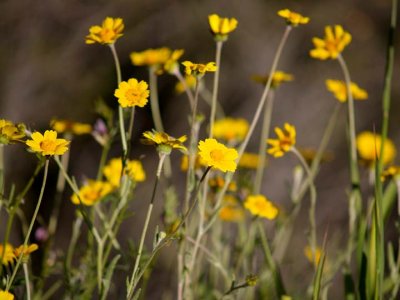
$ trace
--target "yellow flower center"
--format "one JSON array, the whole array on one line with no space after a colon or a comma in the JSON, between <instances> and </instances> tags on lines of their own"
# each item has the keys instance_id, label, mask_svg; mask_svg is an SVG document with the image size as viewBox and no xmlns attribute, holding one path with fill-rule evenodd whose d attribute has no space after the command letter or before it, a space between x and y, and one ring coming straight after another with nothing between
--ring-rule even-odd
<instances>
[{"instance_id":1,"label":"yellow flower center","mask_svg":"<svg viewBox=\"0 0 400 300\"><path fill-rule=\"evenodd\" d=\"M327 40L326 43L326 48L329 52L333 53L331 52L338 52L337 48L337 44L338 44L336 40Z\"/></svg>"},{"instance_id":2,"label":"yellow flower center","mask_svg":"<svg viewBox=\"0 0 400 300\"><path fill-rule=\"evenodd\" d=\"M100 190L92 190L88 192L85 196L85 198L87 198L90 202L94 202L98 199L99 199L101 195Z\"/></svg>"},{"instance_id":3,"label":"yellow flower center","mask_svg":"<svg viewBox=\"0 0 400 300\"><path fill-rule=\"evenodd\" d=\"M215 161L219 161L223 160L224 156L224 155L223 151L216 149L217 150L212 150L210 153L210 157Z\"/></svg>"},{"instance_id":4,"label":"yellow flower center","mask_svg":"<svg viewBox=\"0 0 400 300\"><path fill-rule=\"evenodd\" d=\"M100 31L100 36L103 42L109 42L114 39L115 35L115 34L114 30L106 28L103 28L101 32Z\"/></svg>"},{"instance_id":5,"label":"yellow flower center","mask_svg":"<svg viewBox=\"0 0 400 300\"><path fill-rule=\"evenodd\" d=\"M127 99L130 103L137 103L140 98L140 93L136 90L132 89L128 89L125 94L125 95Z\"/></svg>"},{"instance_id":6,"label":"yellow flower center","mask_svg":"<svg viewBox=\"0 0 400 300\"><path fill-rule=\"evenodd\" d=\"M41 149L45 151L55 151L56 147L56 143L55 145L54 141L50 140L43 140L40 144Z\"/></svg>"}]
</instances>

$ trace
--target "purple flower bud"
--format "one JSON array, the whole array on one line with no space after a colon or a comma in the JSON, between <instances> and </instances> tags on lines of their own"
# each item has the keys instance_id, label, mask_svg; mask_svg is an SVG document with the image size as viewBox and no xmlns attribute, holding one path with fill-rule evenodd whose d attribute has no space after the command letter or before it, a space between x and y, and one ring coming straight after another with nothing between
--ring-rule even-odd
<instances>
[{"instance_id":1,"label":"purple flower bud","mask_svg":"<svg viewBox=\"0 0 400 300\"><path fill-rule=\"evenodd\" d=\"M43 227L39 227L35 232L35 239L39 242L44 242L48 239L49 235L49 234L46 228Z\"/></svg>"}]
</instances>

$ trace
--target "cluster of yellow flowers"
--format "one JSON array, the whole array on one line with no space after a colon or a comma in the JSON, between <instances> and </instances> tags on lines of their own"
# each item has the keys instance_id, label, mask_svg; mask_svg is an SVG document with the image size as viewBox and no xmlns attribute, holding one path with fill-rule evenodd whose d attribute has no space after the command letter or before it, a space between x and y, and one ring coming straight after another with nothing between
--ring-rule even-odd
<instances>
[{"instance_id":1,"label":"cluster of yellow flowers","mask_svg":"<svg viewBox=\"0 0 400 300\"><path fill-rule=\"evenodd\" d=\"M6 245L0 244L0 259L2 256L2 264L6 266L15 262L15 260L22 256L23 261L26 261L29 257L30 254L38 249L38 245L36 244L31 244L26 246L22 245L16 248L14 248L11 244L7 243ZM2 299L1 296L0 299Z\"/></svg>"}]
</instances>

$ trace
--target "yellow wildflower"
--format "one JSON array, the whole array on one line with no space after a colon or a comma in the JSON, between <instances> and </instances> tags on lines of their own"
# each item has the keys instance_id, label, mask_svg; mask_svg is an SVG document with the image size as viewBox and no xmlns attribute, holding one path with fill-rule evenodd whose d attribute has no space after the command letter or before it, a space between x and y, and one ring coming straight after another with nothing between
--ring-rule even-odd
<instances>
[{"instance_id":1,"label":"yellow wildflower","mask_svg":"<svg viewBox=\"0 0 400 300\"><path fill-rule=\"evenodd\" d=\"M8 266L11 262L12 264L15 258L14 249L12 245L8 243L7 243L5 247L4 248L3 244L0 244L0 258L3 256L2 264L6 266ZM4 251L4 255L3 253Z\"/></svg>"},{"instance_id":2,"label":"yellow wildflower","mask_svg":"<svg viewBox=\"0 0 400 300\"><path fill-rule=\"evenodd\" d=\"M298 148L298 149L300 153L308 164L311 164L314 159L315 159L317 152L317 150L312 148ZM333 154L330 152L324 152L322 153L321 162L329 162L333 160L334 158Z\"/></svg>"},{"instance_id":3,"label":"yellow wildflower","mask_svg":"<svg viewBox=\"0 0 400 300\"><path fill-rule=\"evenodd\" d=\"M167 133L154 131L147 131L143 133L144 139L142 139L142 143L148 145L157 145L158 150L159 150L168 154L170 153L172 149L178 149L186 153L187 149L183 144L187 138L185 135L178 138L173 138L175 137L169 136Z\"/></svg>"},{"instance_id":4,"label":"yellow wildflower","mask_svg":"<svg viewBox=\"0 0 400 300\"><path fill-rule=\"evenodd\" d=\"M149 66L157 68L158 75L164 71L170 72L168 73L173 73L178 66L177 60L183 55L184 51L183 49L172 50L166 47L161 47L163 48L149 49L145 50L141 52L133 52L130 54L130 58L133 65L138 66Z\"/></svg>"},{"instance_id":5,"label":"yellow wildflower","mask_svg":"<svg viewBox=\"0 0 400 300\"><path fill-rule=\"evenodd\" d=\"M114 190L111 184L107 182L91 180L88 180L87 184L82 186L79 191L79 198L77 194L73 194L71 198L72 202L77 205L82 204L88 206L92 206L102 199L102 198Z\"/></svg>"},{"instance_id":6,"label":"yellow wildflower","mask_svg":"<svg viewBox=\"0 0 400 300\"><path fill-rule=\"evenodd\" d=\"M107 17L103 21L101 26L96 25L89 28L89 35L87 35L85 40L86 44L92 44L96 43L105 44L114 44L117 39L123 35L122 32L124 28L123 20L120 18L115 18Z\"/></svg>"},{"instance_id":7,"label":"yellow wildflower","mask_svg":"<svg viewBox=\"0 0 400 300\"><path fill-rule=\"evenodd\" d=\"M393 166L395 165L388 167L387 169L382 172L381 177L381 181L384 181L386 179L395 177L399 175L400 173L400 166Z\"/></svg>"},{"instance_id":8,"label":"yellow wildflower","mask_svg":"<svg viewBox=\"0 0 400 300\"><path fill-rule=\"evenodd\" d=\"M181 159L181 163L180 167L182 171L188 171L189 159L188 155L183 155ZM198 169L202 166L205 166L204 160L203 162L201 158L199 155L196 155L195 160L194 168L197 169Z\"/></svg>"},{"instance_id":9,"label":"yellow wildflower","mask_svg":"<svg viewBox=\"0 0 400 300\"><path fill-rule=\"evenodd\" d=\"M337 99L341 102L346 102L347 100L347 86L345 82L343 81L329 79L325 81L327 89L331 92L332 92L336 99ZM351 82L350 87L351 93L353 97L353 99L358 100L366 100L368 97L368 92L363 89L353 82Z\"/></svg>"},{"instance_id":10,"label":"yellow wildflower","mask_svg":"<svg viewBox=\"0 0 400 300\"><path fill-rule=\"evenodd\" d=\"M244 152L238 163L238 166L242 168L253 169L257 169L259 164L259 155L254 153Z\"/></svg>"},{"instance_id":11,"label":"yellow wildflower","mask_svg":"<svg viewBox=\"0 0 400 300\"><path fill-rule=\"evenodd\" d=\"M33 243L35 244L28 245L26 246L22 245L15 249L14 252L16 258L22 257L23 262L25 262L29 259L29 255L33 252L37 250L39 248L37 244Z\"/></svg>"},{"instance_id":12,"label":"yellow wildflower","mask_svg":"<svg viewBox=\"0 0 400 300\"><path fill-rule=\"evenodd\" d=\"M7 291L0 290L0 300L14 300L14 295L10 293Z\"/></svg>"},{"instance_id":13,"label":"yellow wildflower","mask_svg":"<svg viewBox=\"0 0 400 300\"><path fill-rule=\"evenodd\" d=\"M184 78L186 85L188 89L194 89L196 84L196 77L192 75L185 75L185 78ZM181 81L178 81L175 86L175 91L177 94L181 94L185 92L185 88L184 83L183 85Z\"/></svg>"},{"instance_id":14,"label":"yellow wildflower","mask_svg":"<svg viewBox=\"0 0 400 300\"><path fill-rule=\"evenodd\" d=\"M337 59L338 56L351 41L352 37L349 33L343 30L342 26L336 24L333 29L330 25L325 27L325 35L324 39L314 37L312 40L313 43L316 48L310 51L310 56L317 59L325 60L329 58L332 59Z\"/></svg>"},{"instance_id":15,"label":"yellow wildflower","mask_svg":"<svg viewBox=\"0 0 400 300\"><path fill-rule=\"evenodd\" d=\"M71 133L77 135L90 134L92 131L92 126L89 124L77 122L75 122L67 120L63 120L53 119L50 124L52 128L53 129L59 133L66 133L64 132Z\"/></svg>"},{"instance_id":16,"label":"yellow wildflower","mask_svg":"<svg viewBox=\"0 0 400 300\"><path fill-rule=\"evenodd\" d=\"M46 130L43 136L40 132L34 132L31 136L31 140L25 141L32 151L39 153L44 156L55 155L61 155L65 153L68 149L69 140L61 139L57 139L57 132L52 130Z\"/></svg>"},{"instance_id":17,"label":"yellow wildflower","mask_svg":"<svg viewBox=\"0 0 400 300\"><path fill-rule=\"evenodd\" d=\"M271 88L275 89L279 87L282 83L287 82L293 81L294 77L292 74L286 73L282 71L276 70L278 71L274 72L273 77L271 83ZM268 80L269 80L269 76L253 75L252 78L254 81L260 83L264 85L267 84Z\"/></svg>"},{"instance_id":18,"label":"yellow wildflower","mask_svg":"<svg viewBox=\"0 0 400 300\"><path fill-rule=\"evenodd\" d=\"M237 26L238 22L235 18L223 18L217 15L217 14L213 14L208 16L208 18L210 29L212 33L215 37L217 41L225 41L227 38L229 33L235 30Z\"/></svg>"},{"instance_id":19,"label":"yellow wildflower","mask_svg":"<svg viewBox=\"0 0 400 300\"><path fill-rule=\"evenodd\" d=\"M216 176L215 178L211 178L208 183L211 188L217 191L218 191L224 187L225 183L225 179L221 176ZM228 191L233 192L237 191L237 186L235 182L231 181L228 186L227 189Z\"/></svg>"},{"instance_id":20,"label":"yellow wildflower","mask_svg":"<svg viewBox=\"0 0 400 300\"><path fill-rule=\"evenodd\" d=\"M262 195L251 195L246 198L246 199L244 203L244 207L253 215L265 218L272 220L276 218L278 214L278 208L264 196Z\"/></svg>"},{"instance_id":21,"label":"yellow wildflower","mask_svg":"<svg viewBox=\"0 0 400 300\"><path fill-rule=\"evenodd\" d=\"M223 200L223 204L219 212L219 218L224 221L229 222L239 222L243 220L244 218L244 211L235 197L231 195L226 195Z\"/></svg>"},{"instance_id":22,"label":"yellow wildflower","mask_svg":"<svg viewBox=\"0 0 400 300\"><path fill-rule=\"evenodd\" d=\"M290 11L289 9L285 9L278 11L277 15L278 14L281 17L285 19L288 25L296 27L297 26L300 24L306 24L308 23L310 19L307 17L305 17L298 13Z\"/></svg>"},{"instance_id":23,"label":"yellow wildflower","mask_svg":"<svg viewBox=\"0 0 400 300\"><path fill-rule=\"evenodd\" d=\"M295 145L296 141L296 130L294 126L289 124L290 123L285 123L284 126L284 131L280 128L276 127L275 132L278 138L276 139L269 139L268 138L267 143L271 145L271 148L267 150L267 152L277 158L282 156L287 152L291 150L291 148Z\"/></svg>"},{"instance_id":24,"label":"yellow wildflower","mask_svg":"<svg viewBox=\"0 0 400 300\"><path fill-rule=\"evenodd\" d=\"M136 78L132 78L127 81L123 81L119 84L118 89L115 90L114 96L118 98L119 103L123 108L130 107L138 106L139 107L143 107L147 104L149 95L150 93L148 89L148 84L143 80L139 82Z\"/></svg>"},{"instance_id":25,"label":"yellow wildflower","mask_svg":"<svg viewBox=\"0 0 400 300\"><path fill-rule=\"evenodd\" d=\"M356 141L357 149L361 159L369 166L372 167L377 157L381 156L381 152L382 138L379 134L375 134L372 132L365 131L357 135ZM386 165L393 161L396 155L396 149L394 144L388 137L385 141L384 147L383 160L383 164Z\"/></svg>"},{"instance_id":26,"label":"yellow wildflower","mask_svg":"<svg viewBox=\"0 0 400 300\"><path fill-rule=\"evenodd\" d=\"M185 71L186 75L202 76L207 72L215 72L217 69L217 65L216 67L215 62L211 62L204 64L198 63L194 63L189 61L185 61L182 63L185 67Z\"/></svg>"},{"instance_id":27,"label":"yellow wildflower","mask_svg":"<svg viewBox=\"0 0 400 300\"><path fill-rule=\"evenodd\" d=\"M223 172L229 171L233 173L236 169L237 165L236 160L238 156L236 149L232 148L228 148L224 145L218 142L214 139L207 139L204 141L200 141L198 147L200 151L199 153L200 157L204 160L207 166L215 168L220 170Z\"/></svg>"},{"instance_id":28,"label":"yellow wildflower","mask_svg":"<svg viewBox=\"0 0 400 300\"><path fill-rule=\"evenodd\" d=\"M306 246L304 249L304 254L310 263L315 264L313 265L317 266L320 260L322 253L322 252L321 248L317 247L316 247L314 255L313 256L312 249L310 246Z\"/></svg>"},{"instance_id":29,"label":"yellow wildflower","mask_svg":"<svg viewBox=\"0 0 400 300\"><path fill-rule=\"evenodd\" d=\"M9 144L13 142L18 141L25 136L25 125L21 123L19 124L14 124L10 121L4 119L0 119L0 144Z\"/></svg>"},{"instance_id":30,"label":"yellow wildflower","mask_svg":"<svg viewBox=\"0 0 400 300\"><path fill-rule=\"evenodd\" d=\"M216 121L212 130L213 136L218 139L222 139L228 142L232 142L234 141L238 142L243 140L246 136L246 135L249 130L249 124L246 119L237 118L239 119L229 118L224 118Z\"/></svg>"},{"instance_id":31,"label":"yellow wildflower","mask_svg":"<svg viewBox=\"0 0 400 300\"><path fill-rule=\"evenodd\" d=\"M107 180L112 186L117 187L120 185L121 176L122 170L122 158L112 158L108 163L103 169L103 173ZM143 182L146 178L146 174L143 168L142 163L138 160L127 160L126 163L125 174L127 174L129 178L135 182Z\"/></svg>"}]
</instances>

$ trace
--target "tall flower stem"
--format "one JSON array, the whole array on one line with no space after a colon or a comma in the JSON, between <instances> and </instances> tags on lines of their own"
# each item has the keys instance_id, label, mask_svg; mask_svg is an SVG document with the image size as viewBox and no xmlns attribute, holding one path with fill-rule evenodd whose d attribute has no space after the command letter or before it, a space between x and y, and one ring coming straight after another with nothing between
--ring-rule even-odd
<instances>
[{"instance_id":1,"label":"tall flower stem","mask_svg":"<svg viewBox=\"0 0 400 300\"><path fill-rule=\"evenodd\" d=\"M221 65L221 55L222 51L223 41L217 41L216 44L216 54L215 59L217 68L215 73L214 75L213 90L211 106L209 135L209 139L213 137L213 129L215 121L217 107L218 97L219 77Z\"/></svg>"},{"instance_id":2,"label":"tall flower stem","mask_svg":"<svg viewBox=\"0 0 400 300\"><path fill-rule=\"evenodd\" d=\"M254 187L254 194L259 194L261 190L261 186L264 174L266 158L266 150L267 146L266 141L268 139L269 135L271 120L272 113L274 100L274 93L275 92L271 91L266 103L264 111L264 117L262 126L262 130L260 139L259 152L258 154L259 158L259 162L257 167L255 180Z\"/></svg>"},{"instance_id":3,"label":"tall flower stem","mask_svg":"<svg viewBox=\"0 0 400 300\"><path fill-rule=\"evenodd\" d=\"M23 268L25 280L26 290L26 294L27 300L31 300L30 286L29 273L28 266L26 262L23 263Z\"/></svg>"},{"instance_id":4,"label":"tall flower stem","mask_svg":"<svg viewBox=\"0 0 400 300\"><path fill-rule=\"evenodd\" d=\"M0 144L0 213L1 211L2 206L4 199L4 160L4 145L2 144ZM0 262L0 267L1 265L1 260Z\"/></svg>"},{"instance_id":5,"label":"tall flower stem","mask_svg":"<svg viewBox=\"0 0 400 300\"><path fill-rule=\"evenodd\" d=\"M46 159L44 167L44 172L42 184L40 192L38 201L28 229L23 245L23 250L27 247L31 233L39 211L42 201L46 184L47 178L48 173L49 159ZM18 259L13 271L12 275L6 286L6 290L7 292L10 288L13 282L18 271L20 265L21 265L24 254L22 252Z\"/></svg>"},{"instance_id":6,"label":"tall flower stem","mask_svg":"<svg viewBox=\"0 0 400 300\"><path fill-rule=\"evenodd\" d=\"M131 278L130 277L129 285L127 291L127 299L130 299L132 297L134 290L134 286L135 280L138 270L140 261L142 254L144 243L147 232L148 227L154 204L155 197L158 184L160 178L163 165L167 154L163 153L160 153L159 161L157 170L156 177L150 202L147 212L145 221L140 240L138 251L135 262Z\"/></svg>"},{"instance_id":7,"label":"tall flower stem","mask_svg":"<svg viewBox=\"0 0 400 300\"><path fill-rule=\"evenodd\" d=\"M316 219L315 215L316 205L316 189L313 180L313 176L309 167L303 157L295 147L292 147L291 150L299 160L307 174L309 183L310 191L310 201L309 218L310 226L309 241L312 253L312 257L315 257L316 250L317 248L316 225Z\"/></svg>"},{"instance_id":8,"label":"tall flower stem","mask_svg":"<svg viewBox=\"0 0 400 300\"><path fill-rule=\"evenodd\" d=\"M188 98L191 110L192 111L193 111L194 101L194 96L186 81L182 75L179 69L180 68L175 68L173 73L177 78L184 88L186 94Z\"/></svg>"}]
</instances>

